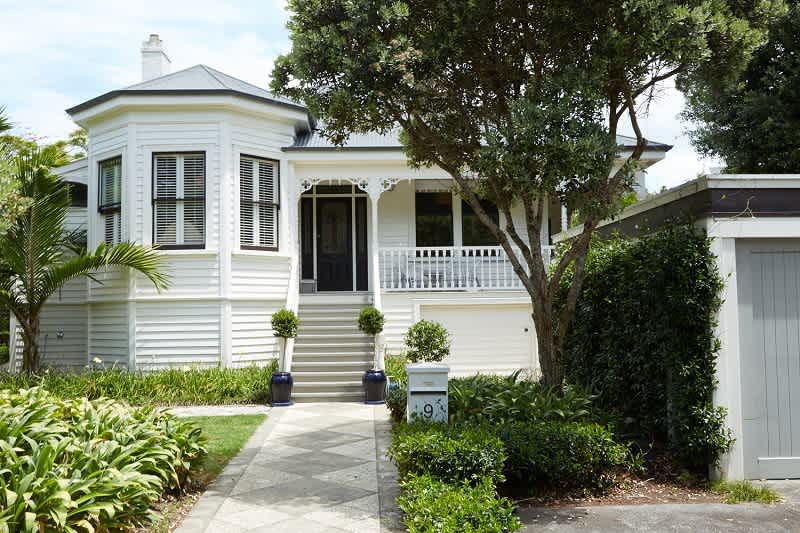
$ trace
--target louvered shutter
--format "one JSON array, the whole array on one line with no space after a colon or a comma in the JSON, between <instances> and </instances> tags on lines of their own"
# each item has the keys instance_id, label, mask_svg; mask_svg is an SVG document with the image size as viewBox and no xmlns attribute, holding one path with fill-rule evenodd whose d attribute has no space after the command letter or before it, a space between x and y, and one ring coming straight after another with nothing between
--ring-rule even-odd
<instances>
[{"instance_id":1,"label":"louvered shutter","mask_svg":"<svg viewBox=\"0 0 800 533\"><path fill-rule=\"evenodd\" d=\"M205 237L205 158L203 154L183 156L182 204L183 210L182 216L183 224L183 230L182 243L188 245L203 245Z\"/></svg>"},{"instance_id":2,"label":"louvered shutter","mask_svg":"<svg viewBox=\"0 0 800 533\"><path fill-rule=\"evenodd\" d=\"M100 191L100 202L98 209L103 218L103 234L105 243L116 244L121 241L121 157L100 162L99 167Z\"/></svg>"},{"instance_id":3,"label":"louvered shutter","mask_svg":"<svg viewBox=\"0 0 800 533\"><path fill-rule=\"evenodd\" d=\"M177 198L178 160L177 156L156 156L155 161L155 193L154 214L155 244L170 245L177 244Z\"/></svg>"},{"instance_id":4,"label":"louvered shutter","mask_svg":"<svg viewBox=\"0 0 800 533\"><path fill-rule=\"evenodd\" d=\"M240 161L240 241L243 246L266 248L278 248L278 243L278 166L277 162L258 158L242 157Z\"/></svg>"},{"instance_id":5,"label":"louvered shutter","mask_svg":"<svg viewBox=\"0 0 800 533\"><path fill-rule=\"evenodd\" d=\"M154 212L155 243L167 246L203 246L205 238L205 155L201 154L191 154L159 155L155 157L154 168L155 177Z\"/></svg>"}]
</instances>

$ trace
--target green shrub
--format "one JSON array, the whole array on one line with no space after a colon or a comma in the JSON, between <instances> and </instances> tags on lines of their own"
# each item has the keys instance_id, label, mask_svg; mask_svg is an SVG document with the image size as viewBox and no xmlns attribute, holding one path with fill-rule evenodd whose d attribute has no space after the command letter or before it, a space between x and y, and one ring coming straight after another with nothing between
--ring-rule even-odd
<instances>
[{"instance_id":1,"label":"green shrub","mask_svg":"<svg viewBox=\"0 0 800 533\"><path fill-rule=\"evenodd\" d=\"M407 384L407 378L406 365L408 361L404 355L387 355L385 358L385 371L386 375L391 377L391 381L399 383L401 387L405 387Z\"/></svg>"},{"instance_id":2,"label":"green shrub","mask_svg":"<svg viewBox=\"0 0 800 533\"><path fill-rule=\"evenodd\" d=\"M288 339L296 337L299 324L299 320L296 314L292 311L288 309L280 309L273 314L271 320L271 324L274 336Z\"/></svg>"},{"instance_id":3,"label":"green shrub","mask_svg":"<svg viewBox=\"0 0 800 533\"><path fill-rule=\"evenodd\" d=\"M407 349L407 357L410 362L415 363L420 361L427 362L435 362L442 361L445 357L449 355L451 342L447 331L440 323L431 321L420 320L409 328L405 335L404 339Z\"/></svg>"},{"instance_id":4,"label":"green shrub","mask_svg":"<svg viewBox=\"0 0 800 533\"><path fill-rule=\"evenodd\" d=\"M515 514L513 504L506 498L498 498L492 481L488 479L480 480L476 483L448 484L427 475L417 476L412 474L402 482L403 493L398 499L398 503L404 514L404 523L410 533L500 533L516 531L521 528L521 524Z\"/></svg>"},{"instance_id":5,"label":"green shrub","mask_svg":"<svg viewBox=\"0 0 800 533\"><path fill-rule=\"evenodd\" d=\"M592 406L593 396L582 391L576 387L568 385L550 388L543 387L539 382L527 379L520 379L520 371L506 377L482 375L451 379L448 384L449 392L448 404L450 420L454 423L485 423L500 425L516 421L531 423L550 420L567 421L597 421L603 417Z\"/></svg>"},{"instance_id":6,"label":"green shrub","mask_svg":"<svg viewBox=\"0 0 800 533\"><path fill-rule=\"evenodd\" d=\"M17 391L0 390L0 531L109 531L126 530L143 524L150 516L150 507L166 492L180 492L186 485L189 474L206 453L200 430L169 415L146 409L131 409L124 404L105 399L90 401L83 399L59 400L40 388Z\"/></svg>"},{"instance_id":7,"label":"green shrub","mask_svg":"<svg viewBox=\"0 0 800 533\"><path fill-rule=\"evenodd\" d=\"M59 398L66 399L85 397L91 400L103 397L125 401L135 405L210 405L252 403L267 403L271 397L271 375L277 368L277 362L273 360L265 367L253 366L235 369L212 368L170 369L146 373L112 369L81 373L47 371L37 375L25 373L9 374L0 372L0 389L18 390L22 388L41 387Z\"/></svg>"},{"instance_id":8,"label":"green shrub","mask_svg":"<svg viewBox=\"0 0 800 533\"><path fill-rule=\"evenodd\" d=\"M545 489L564 490L576 489L601 492L612 486L614 470L629 463L629 454L626 447L616 442L611 431L597 424L565 422L511 423L497 429L506 450L505 474L511 483L523 485L534 491Z\"/></svg>"},{"instance_id":9,"label":"green shrub","mask_svg":"<svg viewBox=\"0 0 800 533\"><path fill-rule=\"evenodd\" d=\"M397 422L401 422L406 419L407 396L407 389L401 386L401 387L391 390L387 393L385 402L389 410L392 419Z\"/></svg>"},{"instance_id":10,"label":"green shrub","mask_svg":"<svg viewBox=\"0 0 800 533\"><path fill-rule=\"evenodd\" d=\"M397 464L401 478L411 474L428 474L443 481L459 483L464 480L471 482L487 479L496 482L503 482L503 465L505 458L503 444L497 436L484 428L463 428L439 424L416 423L395 428L393 441L386 454Z\"/></svg>"},{"instance_id":11,"label":"green shrub","mask_svg":"<svg viewBox=\"0 0 800 533\"><path fill-rule=\"evenodd\" d=\"M745 502L755 502L767 504L773 504L781 501L781 495L765 485L756 485L746 479L740 481L717 481L712 486L712 490L716 493L721 495L725 498L725 503L734 504Z\"/></svg>"},{"instance_id":12,"label":"green shrub","mask_svg":"<svg viewBox=\"0 0 800 533\"><path fill-rule=\"evenodd\" d=\"M361 309L358 319L358 326L361 331L368 335L375 336L382 332L384 327L384 315L372 305Z\"/></svg>"},{"instance_id":13,"label":"green shrub","mask_svg":"<svg viewBox=\"0 0 800 533\"><path fill-rule=\"evenodd\" d=\"M586 277L565 343L565 360L567 380L598 393L597 404L627 422L618 429L631 438L665 443L674 449L687 467L696 472L707 472L707 464L716 462L720 454L728 450L732 442L729 430L724 426L725 410L713 406L716 361L719 343L714 334L715 315L720 305L720 294L723 284L706 234L692 225L666 227L636 240L610 239L593 243L586 265Z\"/></svg>"},{"instance_id":14,"label":"green shrub","mask_svg":"<svg viewBox=\"0 0 800 533\"><path fill-rule=\"evenodd\" d=\"M0 344L0 364L4 364L8 362L9 360L9 350L8 346L4 344Z\"/></svg>"}]
</instances>

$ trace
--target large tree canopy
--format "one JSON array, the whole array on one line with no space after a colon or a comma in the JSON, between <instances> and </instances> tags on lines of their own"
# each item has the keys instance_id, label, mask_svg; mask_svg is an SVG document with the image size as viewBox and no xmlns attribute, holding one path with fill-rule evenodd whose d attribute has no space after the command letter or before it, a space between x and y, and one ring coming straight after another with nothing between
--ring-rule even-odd
<instances>
[{"instance_id":1,"label":"large tree canopy","mask_svg":"<svg viewBox=\"0 0 800 533\"><path fill-rule=\"evenodd\" d=\"M662 81L679 74L687 78L728 79L743 66L750 51L761 41L764 26L781 4L776 0L730 1L615 0L606 2L567 0L520 1L512 0L450 2L443 0L289 0L292 52L278 59L273 76L274 91L303 101L325 122L325 134L342 143L352 132L389 131L400 125L407 155L413 165L437 165L452 176L460 193L502 245L531 298L544 382L555 385L563 380L562 342L580 290L588 242L598 222L618 210L646 144L637 120L637 103ZM550 198L582 212L583 230L552 270L542 259L540 236ZM625 161L619 161L616 135L621 122L630 122L638 142ZM556 311L553 300L566 269L575 271L564 307ZM507 223L500 226L484 210L478 198L485 197L496 203ZM526 234L520 235L511 222L511 208L518 203L524 207Z\"/></svg>"},{"instance_id":2,"label":"large tree canopy","mask_svg":"<svg viewBox=\"0 0 800 533\"><path fill-rule=\"evenodd\" d=\"M787 13L770 26L768 41L756 50L747 68L736 78L729 83L708 84L700 80L693 80L684 87L688 93L689 109L685 115L700 124L693 132L693 143L703 154L720 156L725 160L728 172L753 173L800 173L800 2L791 2Z\"/></svg>"}]
</instances>

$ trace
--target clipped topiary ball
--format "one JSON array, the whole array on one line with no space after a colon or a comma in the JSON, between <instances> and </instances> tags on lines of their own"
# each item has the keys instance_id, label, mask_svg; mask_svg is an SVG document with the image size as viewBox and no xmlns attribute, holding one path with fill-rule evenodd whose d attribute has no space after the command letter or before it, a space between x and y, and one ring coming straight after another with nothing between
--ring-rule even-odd
<instances>
[{"instance_id":1,"label":"clipped topiary ball","mask_svg":"<svg viewBox=\"0 0 800 533\"><path fill-rule=\"evenodd\" d=\"M383 314L373 306L363 307L358 318L358 326L361 331L368 335L376 336L383 331L385 319Z\"/></svg>"},{"instance_id":2,"label":"clipped topiary ball","mask_svg":"<svg viewBox=\"0 0 800 533\"><path fill-rule=\"evenodd\" d=\"M296 314L292 311L284 308L277 311L272 315L271 324L274 336L285 338L292 338L296 337L299 324L299 320Z\"/></svg>"},{"instance_id":3,"label":"clipped topiary ball","mask_svg":"<svg viewBox=\"0 0 800 533\"><path fill-rule=\"evenodd\" d=\"M422 361L427 362L438 362L443 360L450 353L451 341L449 333L440 323L432 321L427 321L423 319L412 325L406 333L404 339L408 349L407 356L409 361L413 363Z\"/></svg>"}]
</instances>

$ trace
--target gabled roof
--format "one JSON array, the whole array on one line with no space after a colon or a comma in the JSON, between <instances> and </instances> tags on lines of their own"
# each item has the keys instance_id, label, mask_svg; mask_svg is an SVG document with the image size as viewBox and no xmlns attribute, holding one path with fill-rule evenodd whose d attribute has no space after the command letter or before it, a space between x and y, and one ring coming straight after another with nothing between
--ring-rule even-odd
<instances>
[{"instance_id":1,"label":"gabled roof","mask_svg":"<svg viewBox=\"0 0 800 533\"><path fill-rule=\"evenodd\" d=\"M377 133L357 134L352 134L343 146L339 146L320 134L319 130L304 133L297 136L294 144L282 150L287 151L319 151L342 150L398 150L403 148L399 138L400 129L396 129L386 134ZM624 149L633 149L636 145L636 138L623 135L617 135L617 144ZM673 146L662 143L647 140L647 150L665 152L670 150Z\"/></svg>"},{"instance_id":2,"label":"gabled roof","mask_svg":"<svg viewBox=\"0 0 800 533\"><path fill-rule=\"evenodd\" d=\"M205 95L228 94L287 107L307 113L307 108L303 105L288 99L277 96L264 89L223 73L205 65L196 65L186 69L120 89L109 92L68 109L66 113L73 114L92 107L118 96L131 95Z\"/></svg>"}]
</instances>

